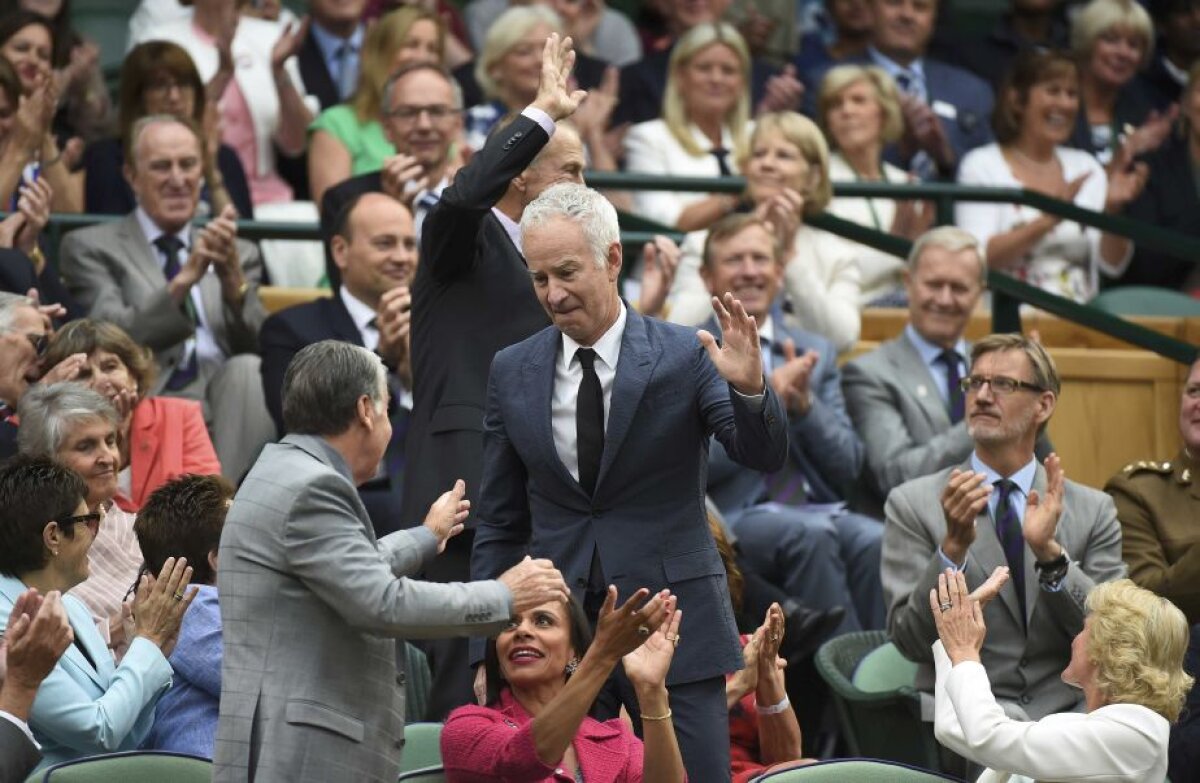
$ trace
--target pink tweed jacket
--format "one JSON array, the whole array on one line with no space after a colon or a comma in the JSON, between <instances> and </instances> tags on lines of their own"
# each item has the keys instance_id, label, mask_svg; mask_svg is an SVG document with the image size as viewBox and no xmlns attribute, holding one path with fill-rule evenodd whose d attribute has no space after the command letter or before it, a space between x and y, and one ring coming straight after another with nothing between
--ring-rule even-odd
<instances>
[{"instance_id":1,"label":"pink tweed jacket","mask_svg":"<svg viewBox=\"0 0 1200 783\"><path fill-rule=\"evenodd\" d=\"M559 765L546 765L537 758L532 735L532 718L513 697L508 689L503 689L497 707L464 706L453 711L447 718L441 737L442 758L448 783L574 783L573 771ZM601 722L585 717L573 743L585 783L641 783L643 775L643 744L620 719Z\"/></svg>"}]
</instances>

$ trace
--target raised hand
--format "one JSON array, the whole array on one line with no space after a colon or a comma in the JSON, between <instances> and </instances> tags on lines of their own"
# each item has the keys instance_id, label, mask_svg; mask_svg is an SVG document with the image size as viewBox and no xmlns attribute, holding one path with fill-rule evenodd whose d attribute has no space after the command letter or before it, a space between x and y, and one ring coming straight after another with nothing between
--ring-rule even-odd
<instances>
[{"instance_id":1,"label":"raised hand","mask_svg":"<svg viewBox=\"0 0 1200 783\"><path fill-rule=\"evenodd\" d=\"M401 285L387 291L381 296L377 311L376 321L379 333L378 353L386 358L390 364L405 381L410 376L409 361L411 315L411 294L408 287Z\"/></svg>"},{"instance_id":2,"label":"raised hand","mask_svg":"<svg viewBox=\"0 0 1200 783\"><path fill-rule=\"evenodd\" d=\"M470 509L470 500L465 498L465 482L459 478L452 489L442 494L432 505L422 525L431 531L438 540L438 553L444 551L447 541L462 532Z\"/></svg>"},{"instance_id":3,"label":"raised hand","mask_svg":"<svg viewBox=\"0 0 1200 783\"><path fill-rule=\"evenodd\" d=\"M1058 521L1062 513L1065 475L1062 469L1060 459L1056 453L1051 453L1044 462L1047 478L1047 484L1044 496L1032 489L1028 495L1023 523L1023 535L1038 561L1047 562L1055 559L1064 551L1055 539Z\"/></svg>"},{"instance_id":4,"label":"raised hand","mask_svg":"<svg viewBox=\"0 0 1200 783\"><path fill-rule=\"evenodd\" d=\"M1135 161L1135 146L1131 139L1125 139L1107 168L1108 180L1105 201L1105 211L1111 213L1120 212L1132 201L1138 197L1144 188L1149 176L1149 167L1145 162Z\"/></svg>"},{"instance_id":5,"label":"raised hand","mask_svg":"<svg viewBox=\"0 0 1200 783\"><path fill-rule=\"evenodd\" d=\"M239 257L236 241L237 235L237 212L231 205L227 205L218 216L205 225L199 233L203 235L203 251L221 283L222 295L226 302L239 304L243 295L242 287L245 280Z\"/></svg>"},{"instance_id":6,"label":"raised hand","mask_svg":"<svg viewBox=\"0 0 1200 783\"><path fill-rule=\"evenodd\" d=\"M663 619L654 631L637 647L622 658L623 667L626 675L636 690L646 689L664 686L667 673L677 646L681 641L679 634L682 612L677 609L677 597L671 594L663 602L661 615Z\"/></svg>"},{"instance_id":7,"label":"raised hand","mask_svg":"<svg viewBox=\"0 0 1200 783\"><path fill-rule=\"evenodd\" d=\"M381 184L384 192L403 203L411 209L413 201L418 193L429 186L428 179L425 175L425 169L416 158L407 154L401 153L385 159L381 174Z\"/></svg>"},{"instance_id":8,"label":"raised hand","mask_svg":"<svg viewBox=\"0 0 1200 783\"><path fill-rule=\"evenodd\" d=\"M43 373L38 382L45 384L49 384L74 380L78 377L88 361L87 354L80 353L70 355Z\"/></svg>"},{"instance_id":9,"label":"raised hand","mask_svg":"<svg viewBox=\"0 0 1200 783\"><path fill-rule=\"evenodd\" d=\"M158 646L164 656L169 657L176 641L183 616L198 592L198 586L187 590L193 571L184 558L167 558L157 578L144 573L139 582L133 605L135 635L145 638Z\"/></svg>"},{"instance_id":10,"label":"raised hand","mask_svg":"<svg viewBox=\"0 0 1200 783\"><path fill-rule=\"evenodd\" d=\"M16 214L24 217L22 224L18 227L14 237L14 247L31 256L36 247L39 236L49 220L53 195L53 189L47 178L40 178L20 187Z\"/></svg>"},{"instance_id":11,"label":"raised hand","mask_svg":"<svg viewBox=\"0 0 1200 783\"><path fill-rule=\"evenodd\" d=\"M541 77L536 97L531 105L545 112L556 122L570 116L577 110L588 93L584 90L570 88L571 72L576 58L571 37L562 38L556 33L552 33L546 40L543 51Z\"/></svg>"},{"instance_id":12,"label":"raised hand","mask_svg":"<svg viewBox=\"0 0 1200 783\"><path fill-rule=\"evenodd\" d=\"M33 589L22 592L14 604L3 639L3 649L0 658L0 684L11 678L11 685L32 694L54 667L60 657L73 640L73 634L59 591L51 591L43 598Z\"/></svg>"},{"instance_id":13,"label":"raised hand","mask_svg":"<svg viewBox=\"0 0 1200 783\"><path fill-rule=\"evenodd\" d=\"M812 400L810 385L812 372L819 358L818 353L809 349L802 355L797 355L794 342L789 338L783 343L784 361L773 370L769 379L771 386L788 411L801 416L806 415L811 408Z\"/></svg>"},{"instance_id":14,"label":"raised hand","mask_svg":"<svg viewBox=\"0 0 1200 783\"><path fill-rule=\"evenodd\" d=\"M953 562L963 565L968 550L975 540L975 526L976 518L986 506L993 488L991 484L985 483L986 474L956 469L951 472L949 480L941 495L941 503L947 530L941 546L944 554Z\"/></svg>"},{"instance_id":15,"label":"raised hand","mask_svg":"<svg viewBox=\"0 0 1200 783\"><path fill-rule=\"evenodd\" d=\"M527 556L522 561L499 576L498 580L508 587L513 597L513 611L518 614L548 602L567 602L569 594L561 573L555 568L552 562L546 559L533 559Z\"/></svg>"},{"instance_id":16,"label":"raised hand","mask_svg":"<svg viewBox=\"0 0 1200 783\"><path fill-rule=\"evenodd\" d=\"M798 80L794 65L786 65L782 72L770 77L765 84L763 97L756 108L756 115L773 112L792 111L798 111L801 107L805 89L803 83Z\"/></svg>"},{"instance_id":17,"label":"raised hand","mask_svg":"<svg viewBox=\"0 0 1200 783\"><path fill-rule=\"evenodd\" d=\"M599 613L593 647L607 666L614 666L620 659L643 645L662 624L667 617L667 604L671 597L669 591L664 590L651 597L649 589L643 588L638 590L620 606L617 606L618 592L615 586L609 585L604 603Z\"/></svg>"},{"instance_id":18,"label":"raised hand","mask_svg":"<svg viewBox=\"0 0 1200 783\"><path fill-rule=\"evenodd\" d=\"M307 37L311 19L306 16L301 19L300 24L290 23L272 47L270 59L273 71L278 74L289 59L298 54Z\"/></svg>"},{"instance_id":19,"label":"raised hand","mask_svg":"<svg viewBox=\"0 0 1200 783\"><path fill-rule=\"evenodd\" d=\"M573 121L582 139L589 140L601 136L608 128L612 114L619 101L619 70L613 66L608 66L605 70L601 83L595 88L588 92L585 99L574 114Z\"/></svg>"},{"instance_id":20,"label":"raised hand","mask_svg":"<svg viewBox=\"0 0 1200 783\"><path fill-rule=\"evenodd\" d=\"M733 297L732 293L726 292L723 300L715 296L711 300L721 328L723 339L719 346L715 337L706 330L698 330L697 335L719 374L741 394L749 396L763 393L765 388L757 325L753 316L748 315L740 302Z\"/></svg>"},{"instance_id":21,"label":"raised hand","mask_svg":"<svg viewBox=\"0 0 1200 783\"><path fill-rule=\"evenodd\" d=\"M762 635L761 645L757 651L756 663L759 682L774 680L782 686L782 673L787 664L779 655L785 631L785 620L782 608L778 603L771 603L763 623L758 630Z\"/></svg>"},{"instance_id":22,"label":"raised hand","mask_svg":"<svg viewBox=\"0 0 1200 783\"><path fill-rule=\"evenodd\" d=\"M1173 103L1163 112L1151 111L1146 120L1129 135L1127 140L1135 157L1157 150L1167 139L1180 113L1180 107L1178 103Z\"/></svg>"},{"instance_id":23,"label":"raised hand","mask_svg":"<svg viewBox=\"0 0 1200 783\"><path fill-rule=\"evenodd\" d=\"M952 663L956 664L965 661L980 661L980 651L987 633L981 604L970 597L963 572L949 569L938 575L938 587L930 590L930 606L940 638Z\"/></svg>"},{"instance_id":24,"label":"raised hand","mask_svg":"<svg viewBox=\"0 0 1200 783\"><path fill-rule=\"evenodd\" d=\"M970 599L978 603L982 609L992 600L997 597L1004 584L1009 580L1010 574L1008 566L997 566L986 581L970 594Z\"/></svg>"},{"instance_id":25,"label":"raised hand","mask_svg":"<svg viewBox=\"0 0 1200 783\"><path fill-rule=\"evenodd\" d=\"M643 267L639 305L639 311L645 316L660 317L673 284L682 255L677 244L665 236L656 235L653 241L643 245Z\"/></svg>"}]
</instances>

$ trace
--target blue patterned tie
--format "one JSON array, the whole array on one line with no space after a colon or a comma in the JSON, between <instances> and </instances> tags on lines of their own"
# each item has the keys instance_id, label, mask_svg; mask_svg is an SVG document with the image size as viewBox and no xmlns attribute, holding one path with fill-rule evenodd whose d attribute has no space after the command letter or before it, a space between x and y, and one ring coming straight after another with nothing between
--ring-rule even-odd
<instances>
[{"instance_id":1,"label":"blue patterned tie","mask_svg":"<svg viewBox=\"0 0 1200 783\"><path fill-rule=\"evenodd\" d=\"M166 381L166 390L177 391L186 387L197 377L198 371L195 340L193 336L190 346L185 344L182 360ZM169 283L181 270L181 261L184 244L176 235L164 234L155 239L153 243L165 258L163 270L166 279ZM190 290L184 299L183 308L195 328L198 321Z\"/></svg>"},{"instance_id":2,"label":"blue patterned tie","mask_svg":"<svg viewBox=\"0 0 1200 783\"><path fill-rule=\"evenodd\" d=\"M964 419L965 407L965 396L961 387L960 355L952 349L946 349L937 357L937 361L945 365L947 372L947 396L948 412L952 423L956 424Z\"/></svg>"},{"instance_id":3,"label":"blue patterned tie","mask_svg":"<svg viewBox=\"0 0 1200 783\"><path fill-rule=\"evenodd\" d=\"M1010 572L1010 579L1017 594L1023 626L1026 621L1026 604L1024 580L1024 555L1025 545L1021 520L1010 501L1013 495L1019 491L1015 483L1007 479L1000 479L993 484L998 491L998 501L995 514L995 522L996 532L1004 552Z\"/></svg>"}]
</instances>

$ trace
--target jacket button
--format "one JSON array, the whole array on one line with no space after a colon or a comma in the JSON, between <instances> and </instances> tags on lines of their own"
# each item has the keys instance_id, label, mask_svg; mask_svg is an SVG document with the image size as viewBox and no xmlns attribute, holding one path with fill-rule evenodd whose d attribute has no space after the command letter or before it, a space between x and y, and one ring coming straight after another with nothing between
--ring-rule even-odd
<instances>
[{"instance_id":1,"label":"jacket button","mask_svg":"<svg viewBox=\"0 0 1200 783\"><path fill-rule=\"evenodd\" d=\"M403 673L398 673L396 679L396 683L401 686L404 686L406 682L406 675Z\"/></svg>"},{"instance_id":2,"label":"jacket button","mask_svg":"<svg viewBox=\"0 0 1200 783\"><path fill-rule=\"evenodd\" d=\"M1024 668L1028 667L1029 662L1027 657L1022 657L1019 661L1019 667Z\"/></svg>"},{"instance_id":3,"label":"jacket button","mask_svg":"<svg viewBox=\"0 0 1200 783\"><path fill-rule=\"evenodd\" d=\"M1020 702L1024 705L1028 705L1032 702L1032 698L1027 694L1023 694L1020 698Z\"/></svg>"}]
</instances>

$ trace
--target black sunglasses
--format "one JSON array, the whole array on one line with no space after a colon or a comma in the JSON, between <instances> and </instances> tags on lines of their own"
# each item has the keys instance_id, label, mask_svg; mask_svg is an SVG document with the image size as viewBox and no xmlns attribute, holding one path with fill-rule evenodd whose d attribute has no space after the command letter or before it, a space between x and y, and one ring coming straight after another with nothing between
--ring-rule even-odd
<instances>
[{"instance_id":1,"label":"black sunglasses","mask_svg":"<svg viewBox=\"0 0 1200 783\"><path fill-rule=\"evenodd\" d=\"M91 531L93 535L97 535L101 519L104 516L102 512L97 511L84 514L68 516L58 520L59 526L64 528L73 526L79 523L85 524Z\"/></svg>"}]
</instances>

